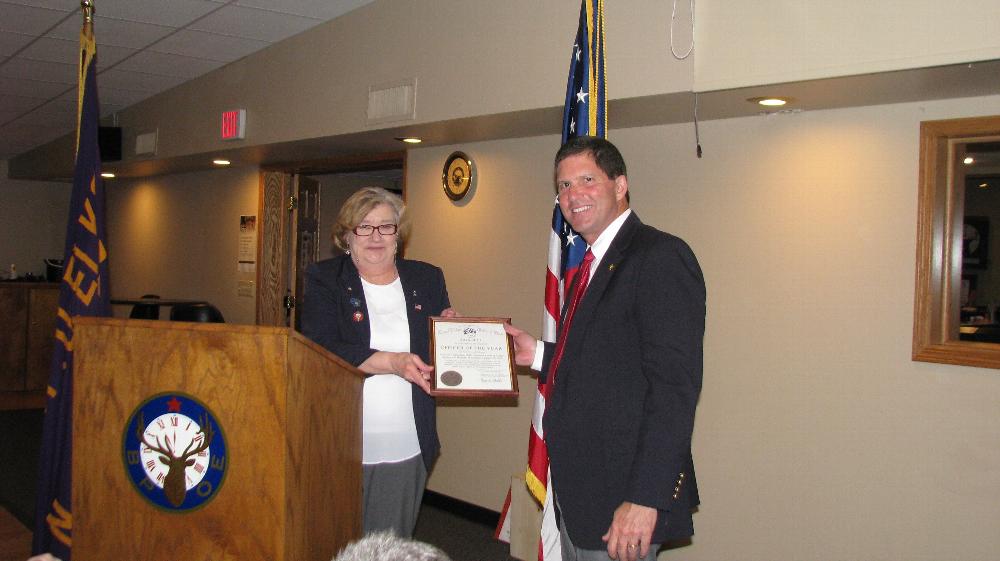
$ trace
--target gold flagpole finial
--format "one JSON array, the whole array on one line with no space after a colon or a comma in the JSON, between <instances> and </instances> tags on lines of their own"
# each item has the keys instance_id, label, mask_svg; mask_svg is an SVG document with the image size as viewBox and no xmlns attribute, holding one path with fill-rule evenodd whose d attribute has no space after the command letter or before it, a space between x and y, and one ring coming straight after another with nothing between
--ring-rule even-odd
<instances>
[{"instance_id":1,"label":"gold flagpole finial","mask_svg":"<svg viewBox=\"0 0 1000 561\"><path fill-rule=\"evenodd\" d=\"M84 19L84 23L92 23L93 19L93 15L95 11L93 0L81 0L81 6L83 13Z\"/></svg>"}]
</instances>

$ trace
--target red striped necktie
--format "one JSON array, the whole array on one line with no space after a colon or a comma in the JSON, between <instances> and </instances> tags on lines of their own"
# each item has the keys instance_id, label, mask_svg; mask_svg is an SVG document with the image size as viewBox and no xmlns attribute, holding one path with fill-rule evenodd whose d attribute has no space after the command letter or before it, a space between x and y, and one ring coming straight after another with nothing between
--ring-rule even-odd
<instances>
[{"instance_id":1,"label":"red striped necktie","mask_svg":"<svg viewBox=\"0 0 1000 561\"><path fill-rule=\"evenodd\" d=\"M588 249L576 274L576 281L574 285L574 290L560 328L554 355L551 361L548 372L547 383L554 384L556 372L564 352L569 329L577 307L589 285L591 265L594 259L593 253Z\"/></svg>"}]
</instances>

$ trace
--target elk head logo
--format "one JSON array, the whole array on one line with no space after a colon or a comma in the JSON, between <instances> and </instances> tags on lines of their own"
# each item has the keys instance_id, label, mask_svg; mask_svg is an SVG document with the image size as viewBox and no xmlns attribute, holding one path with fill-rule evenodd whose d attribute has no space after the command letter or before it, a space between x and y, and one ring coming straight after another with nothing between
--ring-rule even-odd
<instances>
[{"instance_id":1,"label":"elk head logo","mask_svg":"<svg viewBox=\"0 0 1000 561\"><path fill-rule=\"evenodd\" d=\"M194 456L208 449L214 437L215 433L207 414L201 415L199 419L199 428L198 432L179 455L175 452L176 441L172 442L169 437L164 436L161 444L161 439L158 435L154 444L148 441L145 432L144 414L140 413L136 429L136 436L140 442L152 451L159 454L158 460L167 467L167 473L163 480L163 488L164 494L171 505L178 508L184 501L187 493L186 476L186 468L195 464Z\"/></svg>"}]
</instances>

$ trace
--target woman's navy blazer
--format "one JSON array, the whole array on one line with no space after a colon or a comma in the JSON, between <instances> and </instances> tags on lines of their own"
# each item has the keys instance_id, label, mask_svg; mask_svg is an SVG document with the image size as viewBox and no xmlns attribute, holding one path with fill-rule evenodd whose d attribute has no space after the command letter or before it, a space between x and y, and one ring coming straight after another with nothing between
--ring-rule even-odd
<instances>
[{"instance_id":1,"label":"woman's navy blazer","mask_svg":"<svg viewBox=\"0 0 1000 561\"><path fill-rule=\"evenodd\" d=\"M303 334L357 367L377 351L370 347L371 331L368 310L359 272L347 254L312 264L306 269L301 329ZM410 351L429 364L429 317L438 315L450 305L442 269L427 263L399 258L396 263L405 299L410 338ZM416 428L423 461L429 472L440 448L436 427L436 412L434 399L417 386L411 384Z\"/></svg>"}]
</instances>

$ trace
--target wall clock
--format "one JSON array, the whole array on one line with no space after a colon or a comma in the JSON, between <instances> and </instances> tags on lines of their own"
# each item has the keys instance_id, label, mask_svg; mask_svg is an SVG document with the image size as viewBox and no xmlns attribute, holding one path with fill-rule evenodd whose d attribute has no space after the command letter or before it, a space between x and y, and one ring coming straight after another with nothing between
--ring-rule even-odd
<instances>
[{"instance_id":1,"label":"wall clock","mask_svg":"<svg viewBox=\"0 0 1000 561\"><path fill-rule=\"evenodd\" d=\"M475 181L475 167L472 159L462 152L457 151L448 156L444 165L442 176L442 182L445 193L452 201L459 201L467 196Z\"/></svg>"}]
</instances>

